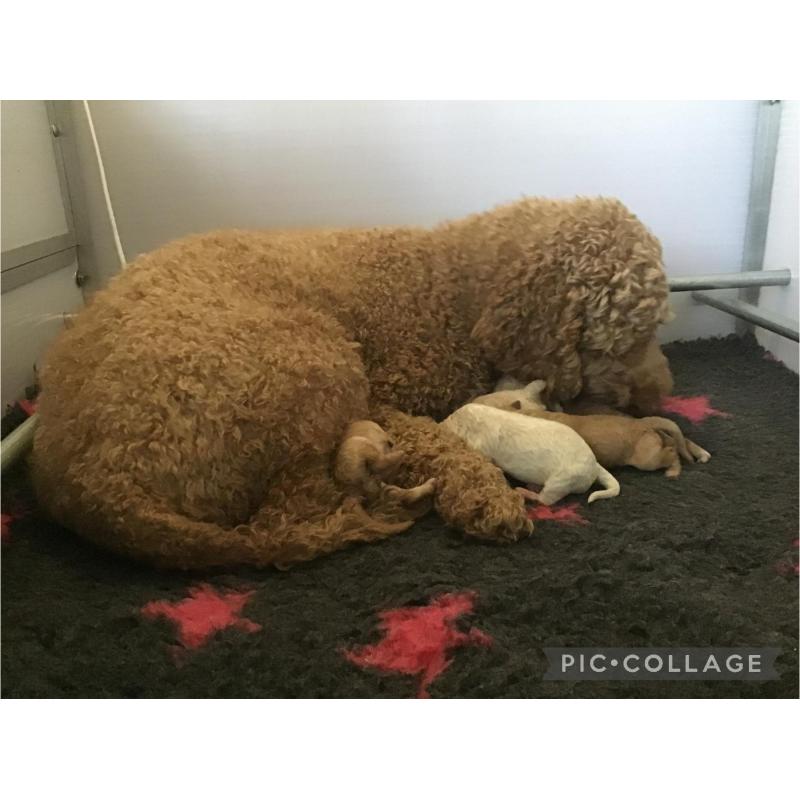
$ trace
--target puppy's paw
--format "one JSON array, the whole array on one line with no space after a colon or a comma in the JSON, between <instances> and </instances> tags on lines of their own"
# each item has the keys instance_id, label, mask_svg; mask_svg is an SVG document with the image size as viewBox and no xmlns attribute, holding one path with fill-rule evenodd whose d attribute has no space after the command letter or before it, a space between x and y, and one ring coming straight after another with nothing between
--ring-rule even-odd
<instances>
[{"instance_id":1,"label":"puppy's paw","mask_svg":"<svg viewBox=\"0 0 800 800\"><path fill-rule=\"evenodd\" d=\"M709 461L711 457L710 453L692 441L687 439L686 442L687 448L696 462L705 463Z\"/></svg>"},{"instance_id":2,"label":"puppy's paw","mask_svg":"<svg viewBox=\"0 0 800 800\"><path fill-rule=\"evenodd\" d=\"M530 500L536 502L541 502L539 494L526 488L522 487L516 487L515 490L523 498L523 502Z\"/></svg>"},{"instance_id":3,"label":"puppy's paw","mask_svg":"<svg viewBox=\"0 0 800 800\"><path fill-rule=\"evenodd\" d=\"M432 478L419 485L410 489L406 489L395 486L387 486L386 489L388 496L404 504L414 504L425 498L432 496L435 492L436 486L436 479Z\"/></svg>"},{"instance_id":4,"label":"puppy's paw","mask_svg":"<svg viewBox=\"0 0 800 800\"><path fill-rule=\"evenodd\" d=\"M434 493L437 485L437 478L431 478L420 485L419 489L423 491L426 496Z\"/></svg>"},{"instance_id":5,"label":"puppy's paw","mask_svg":"<svg viewBox=\"0 0 800 800\"><path fill-rule=\"evenodd\" d=\"M706 463L711 459L711 454L707 451L702 448L697 447L697 451L694 453L696 460L700 463Z\"/></svg>"}]
</instances>

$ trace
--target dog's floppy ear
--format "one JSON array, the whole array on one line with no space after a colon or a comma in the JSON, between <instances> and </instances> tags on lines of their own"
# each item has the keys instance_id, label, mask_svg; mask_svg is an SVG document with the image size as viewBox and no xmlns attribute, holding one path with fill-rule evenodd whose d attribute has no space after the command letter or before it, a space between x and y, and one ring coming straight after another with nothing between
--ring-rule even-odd
<instances>
[{"instance_id":1,"label":"dog's floppy ear","mask_svg":"<svg viewBox=\"0 0 800 800\"><path fill-rule=\"evenodd\" d=\"M472 334L490 361L498 370L528 381L543 377L559 399L571 399L581 391L581 361L578 351L583 329L583 301L585 290L569 283L567 268L550 260L546 247L529 250L510 245L500 248L491 286Z\"/></svg>"},{"instance_id":2,"label":"dog's floppy ear","mask_svg":"<svg viewBox=\"0 0 800 800\"><path fill-rule=\"evenodd\" d=\"M522 404L520 400L516 400L511 403L511 408L516 409L514 410L519 410L522 408Z\"/></svg>"},{"instance_id":3,"label":"dog's floppy ear","mask_svg":"<svg viewBox=\"0 0 800 800\"><path fill-rule=\"evenodd\" d=\"M546 389L547 381L539 379L531 382L524 387L527 394L534 399L538 399L541 393Z\"/></svg>"}]
</instances>

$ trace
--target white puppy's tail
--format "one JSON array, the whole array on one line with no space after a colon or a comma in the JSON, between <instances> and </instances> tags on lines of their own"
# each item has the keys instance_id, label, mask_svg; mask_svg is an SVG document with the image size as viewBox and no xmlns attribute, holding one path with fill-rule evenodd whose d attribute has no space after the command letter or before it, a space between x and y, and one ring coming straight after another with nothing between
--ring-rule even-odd
<instances>
[{"instance_id":1,"label":"white puppy's tail","mask_svg":"<svg viewBox=\"0 0 800 800\"><path fill-rule=\"evenodd\" d=\"M615 497L620 494L620 485L614 476L598 464L598 470L596 479L599 483L607 488L601 491L596 491L590 494L588 499L588 503L592 503L596 499L605 499Z\"/></svg>"}]
</instances>

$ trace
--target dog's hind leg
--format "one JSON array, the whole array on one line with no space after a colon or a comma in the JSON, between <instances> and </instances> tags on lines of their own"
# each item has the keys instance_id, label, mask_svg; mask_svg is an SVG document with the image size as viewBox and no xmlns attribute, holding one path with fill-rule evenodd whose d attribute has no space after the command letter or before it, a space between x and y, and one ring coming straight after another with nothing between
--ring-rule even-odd
<instances>
[{"instance_id":1,"label":"dog's hind leg","mask_svg":"<svg viewBox=\"0 0 800 800\"><path fill-rule=\"evenodd\" d=\"M570 475L561 475L557 474L548 479L538 494L538 503L549 506L555 504L569 494L578 491L578 487L576 487L574 476Z\"/></svg>"},{"instance_id":2,"label":"dog's hind leg","mask_svg":"<svg viewBox=\"0 0 800 800\"><path fill-rule=\"evenodd\" d=\"M311 454L296 461L267 492L262 507L245 522L225 525L193 518L146 494L132 483L126 487L123 505L111 504L108 498L91 497L93 512L82 517L80 533L115 552L165 568L190 570L247 565L261 567L272 565L283 567L341 549L353 543L376 541L409 529L417 514L398 505L367 511L357 498L347 497L331 476L329 457L321 454Z\"/></svg>"},{"instance_id":3,"label":"dog's hind leg","mask_svg":"<svg viewBox=\"0 0 800 800\"><path fill-rule=\"evenodd\" d=\"M136 328L136 314L126 329L109 340L128 343L85 369L77 370L68 339L56 344L44 371L41 418L33 448L33 476L42 505L63 524L112 550L161 565L184 568L275 563L294 538L303 557L329 551L366 535L371 525L357 508L342 509L343 496L333 482L332 459L347 423L367 416L369 387L357 346L347 340L344 330L327 316L297 307L290 310L242 301L235 305L209 308L198 342L185 342L188 325L177 315L165 318L158 330ZM307 456L326 471L325 486L294 469ZM291 514L285 504L288 497L296 506ZM83 330L79 321L70 333Z\"/></svg>"},{"instance_id":4,"label":"dog's hind leg","mask_svg":"<svg viewBox=\"0 0 800 800\"><path fill-rule=\"evenodd\" d=\"M676 450L669 448L665 448L665 460L669 460L664 474L666 478L674 479L680 476L682 469L681 461Z\"/></svg>"},{"instance_id":5,"label":"dog's hind leg","mask_svg":"<svg viewBox=\"0 0 800 800\"><path fill-rule=\"evenodd\" d=\"M709 461L711 457L710 453L692 441L687 438L686 443L687 447L697 462L701 463L705 463Z\"/></svg>"},{"instance_id":6,"label":"dog's hind leg","mask_svg":"<svg viewBox=\"0 0 800 800\"><path fill-rule=\"evenodd\" d=\"M264 507L251 521L249 526L257 536L268 532L272 551L268 562L283 566L312 559L320 555L336 551L352 544L374 542L407 530L419 514L407 509L381 492L366 509L358 498L343 496L330 479L328 467L324 459L312 457L296 464L282 485L274 487L267 496Z\"/></svg>"},{"instance_id":7,"label":"dog's hind leg","mask_svg":"<svg viewBox=\"0 0 800 800\"><path fill-rule=\"evenodd\" d=\"M640 436L635 445L632 454L626 464L642 471L651 471L666 469L665 476L669 478L676 478L681 474L682 466L678 450L671 436L660 431L648 430Z\"/></svg>"}]
</instances>

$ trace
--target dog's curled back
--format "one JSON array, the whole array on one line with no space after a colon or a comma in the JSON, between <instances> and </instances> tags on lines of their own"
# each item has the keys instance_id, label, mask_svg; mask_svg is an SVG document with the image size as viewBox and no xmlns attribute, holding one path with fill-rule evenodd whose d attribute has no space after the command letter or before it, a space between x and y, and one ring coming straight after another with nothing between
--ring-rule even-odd
<instances>
[{"instance_id":1,"label":"dog's curled back","mask_svg":"<svg viewBox=\"0 0 800 800\"><path fill-rule=\"evenodd\" d=\"M476 393L488 391L498 372L546 379L552 395L566 400L580 394L619 406L637 405L645 412L671 385L668 366L654 343L654 332L667 315L667 289L658 242L620 202L605 199L526 200L430 229L395 229L267 232L225 231L181 239L140 257L99 293L51 348L41 374L40 422L33 449L34 476L41 501L65 525L116 551L163 565L187 568L218 565L287 563L385 535L390 523L372 529L346 502L332 479L332 458L345 427L379 405L441 419ZM453 455L433 461L450 475L425 474L425 463L409 464L416 480L443 477L439 513L468 532L503 539L531 530L519 499L487 470L485 486L469 486L488 498L484 508L466 517L458 508L458 485L476 478L458 473L459 445L452 437L442 443ZM394 415L392 436L415 459L403 440L418 437L419 428ZM426 429L431 437L441 436L433 422Z\"/></svg>"}]
</instances>

